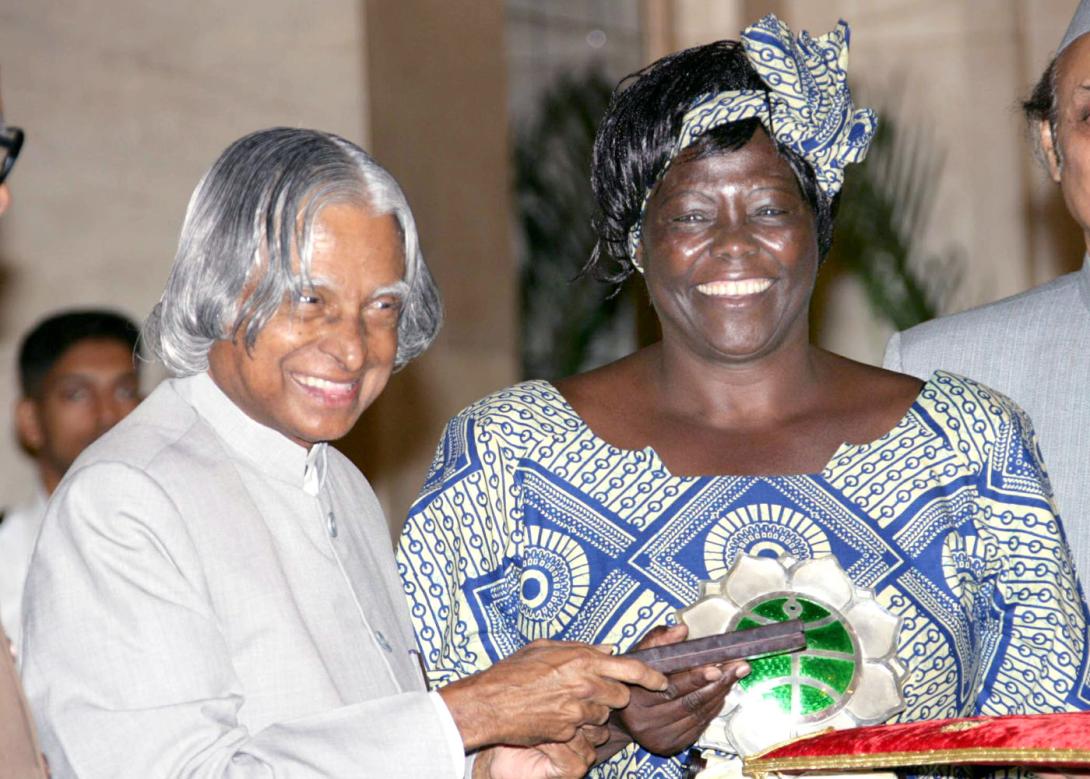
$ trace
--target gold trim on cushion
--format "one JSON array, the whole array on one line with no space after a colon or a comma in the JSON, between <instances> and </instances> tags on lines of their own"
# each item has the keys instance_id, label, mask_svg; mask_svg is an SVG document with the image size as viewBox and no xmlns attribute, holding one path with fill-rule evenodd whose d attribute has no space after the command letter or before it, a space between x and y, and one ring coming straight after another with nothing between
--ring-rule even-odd
<instances>
[{"instance_id":1,"label":"gold trim on cushion","mask_svg":"<svg viewBox=\"0 0 1090 779\"><path fill-rule=\"evenodd\" d=\"M1045 764L1061 766L1070 763L1085 763L1090 761L1090 749L1076 749L1056 750L1036 748L1001 748L975 747L963 749L945 749L899 752L777 758L764 759L759 755L743 760L743 773L758 779L762 779L767 773L788 771L890 768L915 765L953 764L1018 764L1022 763Z\"/></svg>"}]
</instances>

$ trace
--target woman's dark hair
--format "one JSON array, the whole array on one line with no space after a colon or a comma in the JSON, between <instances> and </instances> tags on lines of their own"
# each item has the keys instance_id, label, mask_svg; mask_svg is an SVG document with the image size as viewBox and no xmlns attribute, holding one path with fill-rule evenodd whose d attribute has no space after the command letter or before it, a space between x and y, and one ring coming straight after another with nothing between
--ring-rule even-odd
<instances>
[{"instance_id":1,"label":"woman's dark hair","mask_svg":"<svg viewBox=\"0 0 1090 779\"><path fill-rule=\"evenodd\" d=\"M674 53L623 79L617 86L596 135L593 153L591 182L599 210L593 222L599 239L583 270L599 280L619 284L636 269L627 254L628 232L639 218L646 193L656 183L679 134L685 113L699 100L724 91L740 89L768 91L736 41L722 41ZM838 197L830 198L820 191L812 167L796 153L774 140L779 153L790 165L799 182L803 196L814 212L819 252L823 259L831 245L833 223ZM689 147L690 153L699 156L734 151L746 144L761 125L756 118L725 124L705 134L701 140Z\"/></svg>"}]
</instances>

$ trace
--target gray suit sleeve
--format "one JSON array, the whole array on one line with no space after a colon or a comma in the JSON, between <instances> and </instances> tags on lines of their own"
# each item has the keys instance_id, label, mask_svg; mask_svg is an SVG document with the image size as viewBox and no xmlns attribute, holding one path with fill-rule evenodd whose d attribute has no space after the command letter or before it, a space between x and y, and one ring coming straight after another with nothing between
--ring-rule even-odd
<instances>
[{"instance_id":1,"label":"gray suit sleeve","mask_svg":"<svg viewBox=\"0 0 1090 779\"><path fill-rule=\"evenodd\" d=\"M186 777L247 779L251 777L452 776L452 755L418 748L424 735L440 734L440 720L426 692L412 692L310 713L252 731L239 721L247 687L234 666L206 585L203 571L180 512L157 483L141 470L113 462L88 466L65 482L50 505L27 585L28 615L23 672L27 690L40 727L45 752L54 777ZM293 696L293 678L284 678L280 695ZM292 647L270 646L268 652L290 652Z\"/></svg>"},{"instance_id":2,"label":"gray suit sleeve","mask_svg":"<svg viewBox=\"0 0 1090 779\"><path fill-rule=\"evenodd\" d=\"M883 367L889 370L900 372L904 372L903 363L900 349L901 333L896 331L890 338L887 344L883 361Z\"/></svg>"}]
</instances>

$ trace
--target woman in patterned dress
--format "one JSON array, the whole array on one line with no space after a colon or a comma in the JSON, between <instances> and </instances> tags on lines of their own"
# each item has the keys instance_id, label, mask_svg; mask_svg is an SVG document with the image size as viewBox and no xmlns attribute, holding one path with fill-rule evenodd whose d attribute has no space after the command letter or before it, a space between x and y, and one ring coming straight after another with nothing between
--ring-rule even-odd
<instances>
[{"instance_id":1,"label":"woman in patterned dress","mask_svg":"<svg viewBox=\"0 0 1090 779\"><path fill-rule=\"evenodd\" d=\"M847 26L818 39L794 38L779 20L768 16L741 37L666 56L615 94L596 139L593 174L600 240L589 269L614 283L641 272L662 328L661 341L602 368L556 382L529 381L488 396L451 420L401 538L399 561L426 669L436 684L467 675L539 637L611 644L628 651L655 628L651 642L680 640L684 627L661 632L677 612L697 600L701 581L723 577L740 554L836 559L853 583L901 620L895 648L905 672L900 720L1088 708L1086 613L1029 421L1010 400L968 379L940 372L925 383L830 353L810 344L808 317L816 272L829 249L844 163L860 160L875 126L872 113L853 109L845 82ZM672 697L634 696L595 775L676 777L686 772L684 750L715 714L741 667L678 674Z\"/></svg>"}]
</instances>

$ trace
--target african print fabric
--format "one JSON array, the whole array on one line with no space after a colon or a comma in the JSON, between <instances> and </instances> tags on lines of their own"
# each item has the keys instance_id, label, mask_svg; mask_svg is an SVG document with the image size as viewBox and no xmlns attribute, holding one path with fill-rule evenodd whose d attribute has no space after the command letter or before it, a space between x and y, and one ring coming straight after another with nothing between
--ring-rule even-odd
<instances>
[{"instance_id":1,"label":"african print fabric","mask_svg":"<svg viewBox=\"0 0 1090 779\"><path fill-rule=\"evenodd\" d=\"M650 629L697 599L699 581L723 576L739 553L810 558L832 554L857 586L871 588L880 604L903 619L896 646L906 669L905 710L890 721L1089 709L1087 614L1030 424L1020 409L1004 397L963 377L937 372L896 427L872 443L842 446L820 474L765 477L671 475L652 449L621 450L599 439L550 384L535 380L495 393L451 419L401 538L398 560L426 670L437 685L484 668L538 637L614 644L627 651ZM594 777L681 777L681 758L660 758L631 745L591 772Z\"/></svg>"},{"instance_id":2,"label":"african print fabric","mask_svg":"<svg viewBox=\"0 0 1090 779\"><path fill-rule=\"evenodd\" d=\"M834 30L815 39L803 30L796 41L787 25L771 13L743 30L740 41L747 59L768 90L731 90L701 97L685 114L679 136L655 182L661 181L670 165L679 153L716 127L749 118L759 118L769 135L810 163L821 191L830 198L841 190L845 165L863 160L877 127L877 115L870 109L855 109L847 82L848 50L851 30L842 19ZM634 258L641 239L643 216L654 185L645 193L640 216L631 227L628 239L629 258Z\"/></svg>"}]
</instances>

